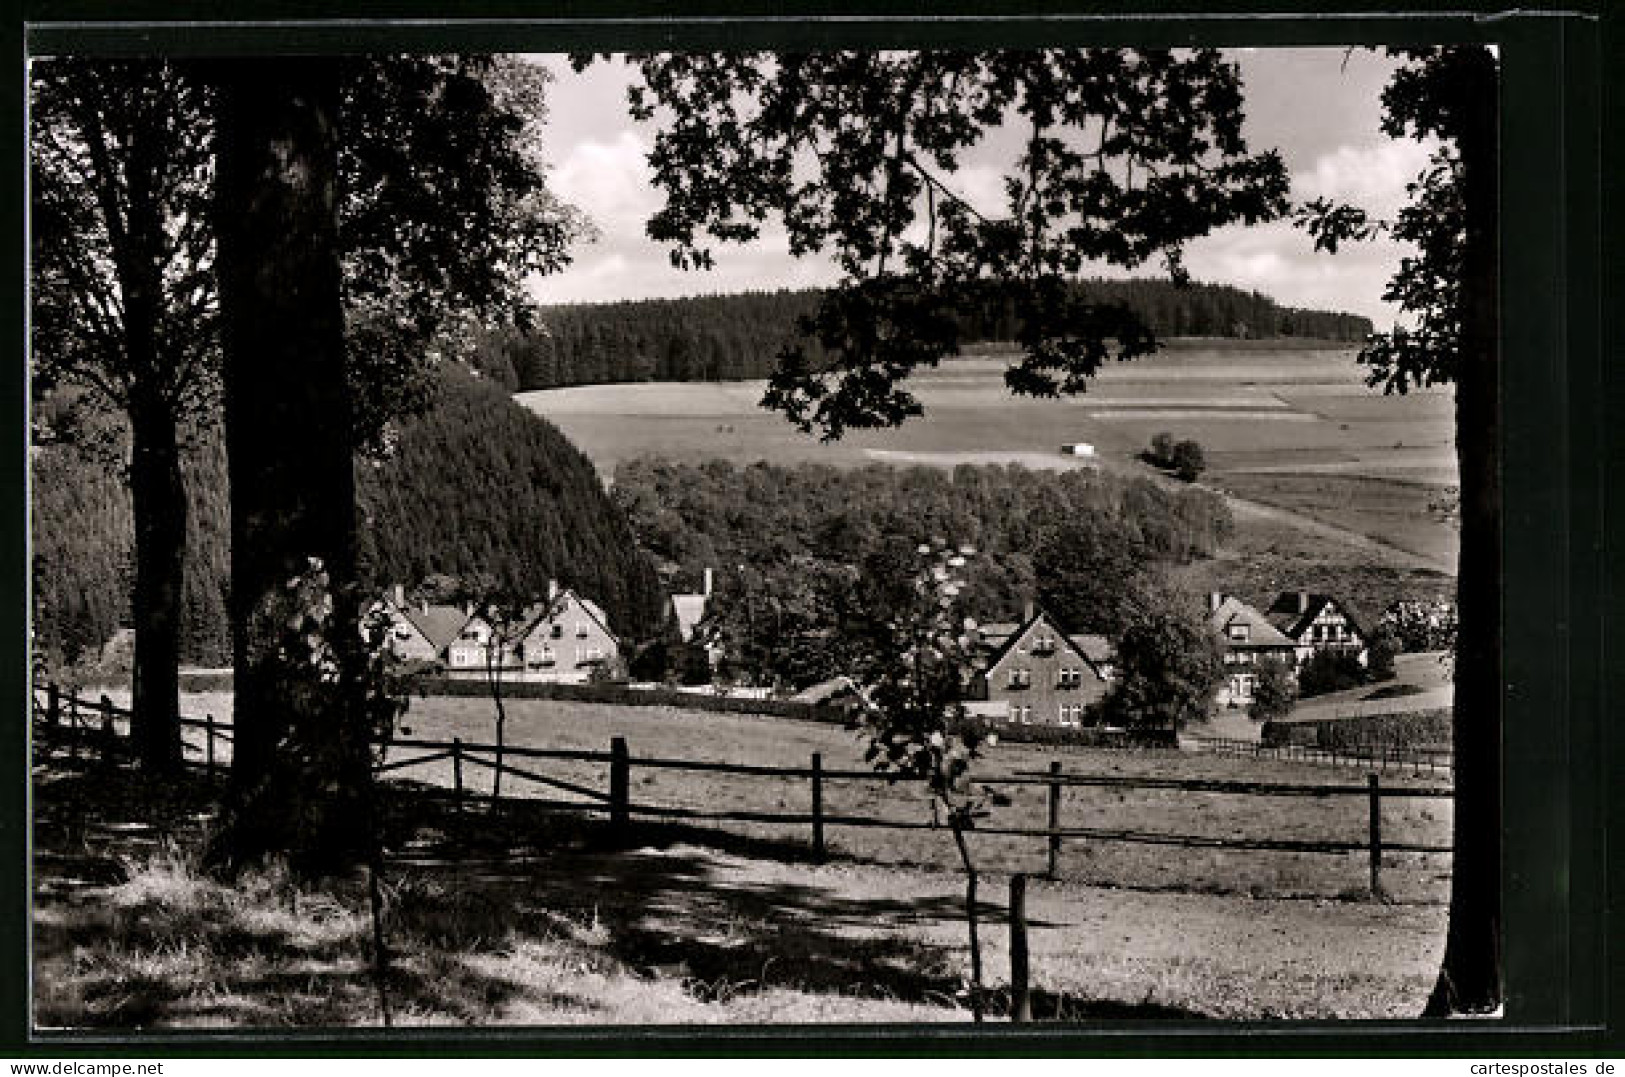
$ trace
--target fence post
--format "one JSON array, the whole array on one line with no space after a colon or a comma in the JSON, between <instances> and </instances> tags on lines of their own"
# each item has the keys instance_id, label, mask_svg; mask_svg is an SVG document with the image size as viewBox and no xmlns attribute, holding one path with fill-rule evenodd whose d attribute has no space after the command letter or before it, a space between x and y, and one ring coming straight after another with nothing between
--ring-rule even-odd
<instances>
[{"instance_id":1,"label":"fence post","mask_svg":"<svg viewBox=\"0 0 1625 1077\"><path fill-rule=\"evenodd\" d=\"M816 860L821 863L825 861L826 855L823 815L823 789L821 752L814 752L811 756L811 781L812 829L813 853Z\"/></svg>"},{"instance_id":2,"label":"fence post","mask_svg":"<svg viewBox=\"0 0 1625 1077\"><path fill-rule=\"evenodd\" d=\"M625 840L630 818L629 808L630 764L629 750L625 737L614 736L611 746L610 783L610 821L612 830L617 840Z\"/></svg>"},{"instance_id":3,"label":"fence post","mask_svg":"<svg viewBox=\"0 0 1625 1077\"><path fill-rule=\"evenodd\" d=\"M1050 879L1058 878L1061 839L1058 833L1061 815L1061 787L1060 776L1062 765L1060 761L1052 761L1049 768L1048 797L1048 853L1047 874Z\"/></svg>"},{"instance_id":4,"label":"fence post","mask_svg":"<svg viewBox=\"0 0 1625 1077\"><path fill-rule=\"evenodd\" d=\"M1372 900L1381 900L1383 893L1381 883L1382 849L1381 820L1381 794L1379 777L1375 772L1368 775L1369 807L1369 848L1370 892Z\"/></svg>"},{"instance_id":5,"label":"fence post","mask_svg":"<svg viewBox=\"0 0 1625 1077\"><path fill-rule=\"evenodd\" d=\"M215 775L216 768L215 745L215 721L211 713L205 713L205 732L206 736L205 755L206 774L211 781Z\"/></svg>"},{"instance_id":6,"label":"fence post","mask_svg":"<svg viewBox=\"0 0 1625 1077\"><path fill-rule=\"evenodd\" d=\"M452 755L454 786L454 808L459 814L463 809L464 790L463 779L463 759L462 742L460 737L454 737Z\"/></svg>"},{"instance_id":7,"label":"fence post","mask_svg":"<svg viewBox=\"0 0 1625 1077\"><path fill-rule=\"evenodd\" d=\"M1027 876L1022 873L1014 873L1010 880L1009 921L1011 982L1011 1019L1013 1023L1026 1023L1032 1020L1029 984L1030 969L1025 902Z\"/></svg>"}]
</instances>

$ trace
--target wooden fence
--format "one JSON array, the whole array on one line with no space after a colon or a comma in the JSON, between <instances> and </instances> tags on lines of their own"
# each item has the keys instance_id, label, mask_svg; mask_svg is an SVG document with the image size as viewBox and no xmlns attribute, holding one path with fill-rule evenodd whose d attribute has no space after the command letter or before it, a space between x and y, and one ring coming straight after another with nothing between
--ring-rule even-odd
<instances>
[{"instance_id":1,"label":"wooden fence","mask_svg":"<svg viewBox=\"0 0 1625 1077\"><path fill-rule=\"evenodd\" d=\"M1365 784L1301 784L1068 773L1057 760L1044 771L972 776L973 784L1046 787L1046 825L1042 827L976 824L975 833L1044 840L1047 850L1047 875L1056 878L1064 841L1116 842L1207 849L1325 854L1368 853L1371 894L1382 894L1381 875L1384 853L1450 854L1451 846L1383 841L1381 807L1383 798L1452 798L1452 788L1384 785L1378 772L1369 773ZM814 858L826 858L826 832L832 828L879 828L904 831L940 829L936 820L904 820L826 812L824 790L829 781L904 783L922 780L874 771L825 768L821 753L813 752L805 768L633 756L625 737L615 736L606 751L508 746L408 738L392 739L382 748L414 754L380 763L379 775L450 761L453 781L447 791L459 808L473 797L464 774L473 766L577 798L523 797L524 803L541 808L606 813L612 829L626 834L635 818L693 822L737 822L807 827ZM1151 831L1062 825L1062 791L1078 787L1168 790L1205 794L1277 797L1362 797L1368 802L1366 841L1315 840L1188 835ZM634 768L716 773L746 778L787 778L809 782L809 812L730 810L635 803L632 793ZM116 722L129 716L104 696L96 704L62 695L49 685L43 718L45 729L69 730L76 748L84 730L93 729L103 752L117 750ZM230 725L210 717L181 720L184 727L204 730L203 745L187 744L200 758L186 760L212 775L220 768L215 742L231 743ZM548 760L608 764L607 788L594 788L537 771L534 762ZM1279 751L1296 753L1316 750L1284 745ZM99 725L85 721L90 713L101 716Z\"/></svg>"},{"instance_id":2,"label":"wooden fence","mask_svg":"<svg viewBox=\"0 0 1625 1077\"><path fill-rule=\"evenodd\" d=\"M1330 766L1354 767L1380 773L1409 774L1413 776L1452 776L1454 754L1450 751L1384 746L1358 746L1331 748L1292 743L1268 745L1259 742L1216 738L1205 738L1195 744L1200 748L1216 754L1312 763Z\"/></svg>"}]
</instances>

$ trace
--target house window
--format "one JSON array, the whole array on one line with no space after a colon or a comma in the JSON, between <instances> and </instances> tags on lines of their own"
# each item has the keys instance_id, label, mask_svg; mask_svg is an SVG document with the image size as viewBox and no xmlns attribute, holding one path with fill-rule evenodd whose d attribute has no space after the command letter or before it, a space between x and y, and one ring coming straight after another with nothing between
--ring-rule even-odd
<instances>
[{"instance_id":1,"label":"house window","mask_svg":"<svg viewBox=\"0 0 1625 1077\"><path fill-rule=\"evenodd\" d=\"M563 625L558 623L553 623L550 627L549 638L556 639L560 639L563 635Z\"/></svg>"},{"instance_id":2,"label":"house window","mask_svg":"<svg viewBox=\"0 0 1625 1077\"><path fill-rule=\"evenodd\" d=\"M577 622L575 628L575 634L578 639L585 639L588 635L588 630L586 624L581 622Z\"/></svg>"},{"instance_id":3,"label":"house window","mask_svg":"<svg viewBox=\"0 0 1625 1077\"><path fill-rule=\"evenodd\" d=\"M1024 669L1012 668L1009 672L1008 686L1013 689L1023 689L1031 686L1031 675L1030 670Z\"/></svg>"},{"instance_id":4,"label":"house window","mask_svg":"<svg viewBox=\"0 0 1625 1077\"><path fill-rule=\"evenodd\" d=\"M1032 648L1032 653L1037 654L1045 654L1052 653L1055 648L1055 641L1053 637L1046 634L1042 634L1034 637Z\"/></svg>"},{"instance_id":5,"label":"house window","mask_svg":"<svg viewBox=\"0 0 1625 1077\"><path fill-rule=\"evenodd\" d=\"M1228 627L1228 634L1230 640L1237 641L1247 641L1249 638L1249 626L1245 624L1233 624Z\"/></svg>"},{"instance_id":6,"label":"house window","mask_svg":"<svg viewBox=\"0 0 1625 1077\"><path fill-rule=\"evenodd\" d=\"M1011 707L1011 716L1014 721L1020 724L1027 724L1031 721L1032 711L1032 707L1028 705L1019 705Z\"/></svg>"}]
</instances>

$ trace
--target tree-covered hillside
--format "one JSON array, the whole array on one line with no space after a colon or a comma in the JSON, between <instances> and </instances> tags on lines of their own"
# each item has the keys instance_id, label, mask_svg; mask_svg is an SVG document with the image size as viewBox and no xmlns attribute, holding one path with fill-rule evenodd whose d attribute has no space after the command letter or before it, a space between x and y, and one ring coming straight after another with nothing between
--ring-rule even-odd
<instances>
[{"instance_id":1,"label":"tree-covered hillside","mask_svg":"<svg viewBox=\"0 0 1625 1077\"><path fill-rule=\"evenodd\" d=\"M604 606L618 635L639 639L660 630L666 602L652 564L640 551L626 519L602 487L590 462L555 427L514 403L499 385L458 372L448 372L439 400L426 415L402 424L396 449L387 461L361 464L359 477L365 575L380 588L396 581L410 586L435 573L471 580L482 575L526 595L543 595L550 579L557 579Z\"/></svg>"},{"instance_id":2,"label":"tree-covered hillside","mask_svg":"<svg viewBox=\"0 0 1625 1077\"><path fill-rule=\"evenodd\" d=\"M513 403L500 386L448 369L436 404L424 415L401 424L391 459L358 461L365 580L380 591L396 581L410 588L432 573L488 578L496 584L539 595L554 577L603 605L616 631L633 639L654 634L664 623L665 603L654 568L638 549L626 520L601 486L589 462L550 424ZM35 629L42 650L55 660L74 661L93 653L129 620L132 532L128 487L106 466L70 443L38 445L33 454L32 519ZM229 524L224 449L217 435L204 437L186 467L191 510L181 659L200 665L228 665L231 653L227 622Z\"/></svg>"},{"instance_id":3,"label":"tree-covered hillside","mask_svg":"<svg viewBox=\"0 0 1625 1077\"><path fill-rule=\"evenodd\" d=\"M491 334L482 342L477 362L486 373L514 390L625 381L713 381L761 378L771 373L781 347L796 334L798 319L813 313L820 294L813 290L779 291L680 299L662 299L550 307L543 310L539 328L528 334L510 330ZM1353 315L1282 307L1264 295L1221 285L1197 284L1179 289L1167 280L1092 280L1078 285L1089 298L1102 303L1123 303L1144 315L1158 336L1212 336L1256 338L1298 337L1341 341L1363 341L1373 328L1369 319ZM1008 308L961 312L960 335L965 344L1014 339L1018 326L1014 311Z\"/></svg>"},{"instance_id":4,"label":"tree-covered hillside","mask_svg":"<svg viewBox=\"0 0 1625 1077\"><path fill-rule=\"evenodd\" d=\"M807 464L790 467L761 463L740 467L718 459L697 466L640 458L621 465L615 473L614 496L631 521L641 543L678 589L694 589L708 567L724 577L741 566L770 567L808 559L849 566L893 543L912 545L938 538L975 547L984 557L971 583L971 606L987 619L1014 616L1036 595L1032 556L1057 528L1093 519L1151 558L1179 563L1212 555L1231 533L1233 522L1224 501L1204 489L1171 489L1144 478L1124 478L1087 471L1043 471L1003 465L962 465L952 470L874 465L853 469Z\"/></svg>"}]
</instances>

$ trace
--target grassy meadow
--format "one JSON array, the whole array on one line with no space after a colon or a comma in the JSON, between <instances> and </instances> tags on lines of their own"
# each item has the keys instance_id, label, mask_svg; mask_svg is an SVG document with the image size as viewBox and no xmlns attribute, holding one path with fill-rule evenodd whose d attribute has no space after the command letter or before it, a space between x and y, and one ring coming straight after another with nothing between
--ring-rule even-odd
<instances>
[{"instance_id":1,"label":"grassy meadow","mask_svg":"<svg viewBox=\"0 0 1625 1077\"><path fill-rule=\"evenodd\" d=\"M388 966L381 976L373 958L365 879L356 875L299 884L274 865L223 884L199 869L198 854L217 792L194 777L153 790L133 771L64 766L36 779L33 1021L39 1030L376 1026L384 1021L379 982L396 1026L968 1022L962 877L951 871L849 860L813 865L788 843L676 825L644 828L630 849L612 846L599 823L508 801L500 812L466 811L401 790L387 802L389 854L382 885ZM1178 889L1149 892L1062 881L1032 881L1027 901L1035 1016L1066 1021L1411 1017L1427 997L1442 949L1446 910L1441 905L1295 899ZM1009 967L1004 878L986 875L979 904L989 1013L1007 1013Z\"/></svg>"}]
</instances>

